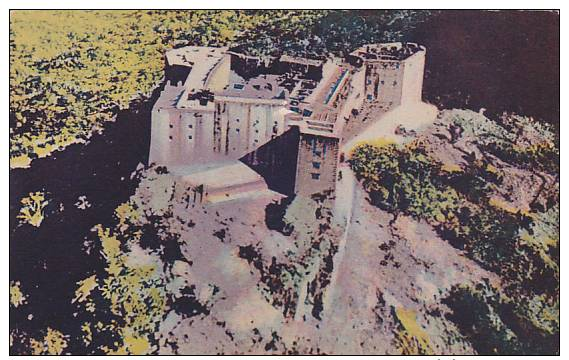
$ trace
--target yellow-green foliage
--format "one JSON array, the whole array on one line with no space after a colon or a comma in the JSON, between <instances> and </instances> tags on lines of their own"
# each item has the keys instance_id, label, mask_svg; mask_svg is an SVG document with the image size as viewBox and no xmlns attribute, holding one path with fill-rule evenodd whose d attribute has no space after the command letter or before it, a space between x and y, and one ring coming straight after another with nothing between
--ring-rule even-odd
<instances>
[{"instance_id":1,"label":"yellow-green foliage","mask_svg":"<svg viewBox=\"0 0 569 360\"><path fill-rule=\"evenodd\" d=\"M557 205L543 213L538 213L532 214L533 223L532 221L531 231L524 229L520 229L520 236L522 243L531 247L540 254L546 264L556 269L557 277L559 271L558 267L551 255L553 249L559 247L559 228L560 224L559 213L559 206Z\"/></svg>"},{"instance_id":2,"label":"yellow-green foliage","mask_svg":"<svg viewBox=\"0 0 569 360\"><path fill-rule=\"evenodd\" d=\"M557 205L543 213L535 213L532 218L533 220L529 231L526 229L520 229L520 240L521 244L529 248L534 256L539 258L541 266L545 270L539 269L549 276L546 280L550 285L548 292L537 295L530 296L522 299L520 315L526 318L537 328L548 334L554 334L559 332L559 324L560 320L559 309L559 282L560 278L559 263L559 237L560 231L559 206ZM553 255L557 252L557 256Z\"/></svg>"},{"instance_id":3,"label":"yellow-green foliage","mask_svg":"<svg viewBox=\"0 0 569 360\"><path fill-rule=\"evenodd\" d=\"M510 206L497 196L484 196L490 182L503 176L504 169L482 162L472 162L466 165L462 171L449 171L427 155L426 151L418 144L403 146L392 145L382 146L363 144L355 148L349 163L368 192L373 203L385 210L402 213L426 220L438 230L439 234L464 250L467 255L501 276L503 283L496 301L491 304L487 301L490 297L469 295L467 290L462 295L462 302L469 303L477 302L481 309L489 312L488 318L479 319L478 326L483 326L472 336L484 338L477 343L485 352L511 354L515 351L526 352L541 342L540 346L546 347L559 331L559 209L558 204L543 213L523 211ZM498 318L500 302L508 302L527 333L531 332L534 339L527 339L526 334L517 334ZM398 341L403 353L410 354L422 353L424 344L420 336L409 336L408 331L398 335ZM498 126L487 119L474 124L463 122L464 129L480 135ZM397 315L404 329L408 330L413 328L409 313L402 312ZM492 329L500 339L489 341L485 329ZM525 134L527 139L535 139L542 131L534 131L532 136ZM491 185L499 186L500 180ZM458 179L469 181L451 181Z\"/></svg>"},{"instance_id":4,"label":"yellow-green foliage","mask_svg":"<svg viewBox=\"0 0 569 360\"><path fill-rule=\"evenodd\" d=\"M10 140L10 168L28 167L33 159L46 156L73 143L85 141L93 132L101 129L104 122L113 118L118 109L127 109L132 102L148 95L163 76L163 54L166 49L186 45L238 45L239 49L251 55L283 54L321 57L330 51L341 53L366 43L397 38L426 16L429 12L405 11L350 12L340 11L275 10L267 11L213 11L193 10L177 11L131 10L63 11L59 10L33 11L16 10L10 13L10 111L13 124Z\"/></svg>"},{"instance_id":5,"label":"yellow-green foliage","mask_svg":"<svg viewBox=\"0 0 569 360\"><path fill-rule=\"evenodd\" d=\"M25 197L21 200L22 207L17 217L23 222L31 225L35 227L39 227L44 219L44 215L43 210L49 202L45 198L45 193L38 191L39 192L29 193L29 196Z\"/></svg>"},{"instance_id":6,"label":"yellow-green foliage","mask_svg":"<svg viewBox=\"0 0 569 360\"><path fill-rule=\"evenodd\" d=\"M109 311L123 321L122 325L115 322L107 324L98 323L93 327L88 324L83 324L84 342L89 343L93 336L93 331L110 331L116 334L121 341L103 346L99 349L110 354L147 354L154 350L151 344L153 334L165 311L165 299L164 278L161 268L159 259L150 257L150 261L141 262L134 259L130 252L120 249L127 244L120 241L110 230L98 225L97 230L98 236L101 242L102 254L106 262L106 276L99 278L92 276L78 283L74 301L85 304L85 310L89 312L96 311L93 296L93 291L97 290L107 302L100 305L108 308L101 311Z\"/></svg>"},{"instance_id":7,"label":"yellow-green foliage","mask_svg":"<svg viewBox=\"0 0 569 360\"><path fill-rule=\"evenodd\" d=\"M441 166L430 158L414 144L403 146L382 143L378 145L364 143L355 148L350 159L350 164L356 175L362 182L366 190L371 193L372 201L386 210L403 211L417 217L421 217L433 222L441 223L453 220L459 204L461 201L458 194L453 188L434 182L435 175L440 172Z\"/></svg>"},{"instance_id":8,"label":"yellow-green foliage","mask_svg":"<svg viewBox=\"0 0 569 360\"><path fill-rule=\"evenodd\" d=\"M52 151L61 149L74 142L83 142L94 130L99 130L104 122L113 118L117 110L128 108L131 102L148 95L163 77L163 57L165 49L186 44L201 45L226 45L233 39L238 31L249 29L266 18L244 12L230 11L27 11L17 10L10 12L10 110L15 122L10 138L10 167L27 167L34 158L48 156Z\"/></svg>"},{"instance_id":9,"label":"yellow-green foliage","mask_svg":"<svg viewBox=\"0 0 569 360\"><path fill-rule=\"evenodd\" d=\"M68 347L68 337L59 331L48 327L44 337L39 340L33 338L29 339L30 355L62 355L64 350Z\"/></svg>"},{"instance_id":10,"label":"yellow-green foliage","mask_svg":"<svg viewBox=\"0 0 569 360\"><path fill-rule=\"evenodd\" d=\"M459 165L455 164L444 164L443 166L442 164L441 170L446 172L451 173L462 172L462 168Z\"/></svg>"},{"instance_id":11,"label":"yellow-green foliage","mask_svg":"<svg viewBox=\"0 0 569 360\"><path fill-rule=\"evenodd\" d=\"M498 123L481 114L468 110L443 110L442 117L444 122L448 121L463 129L462 136L476 139L477 144L480 149L491 153L512 164L533 170L537 169L551 173L559 173L559 138L552 126L529 117L511 114L504 114ZM489 172L494 172L490 167Z\"/></svg>"},{"instance_id":12,"label":"yellow-green foliage","mask_svg":"<svg viewBox=\"0 0 569 360\"><path fill-rule=\"evenodd\" d=\"M517 208L512 206L508 203L501 199L496 197L491 197L488 202L490 206L492 206L498 209L514 214L518 213L520 210Z\"/></svg>"},{"instance_id":13,"label":"yellow-green foliage","mask_svg":"<svg viewBox=\"0 0 569 360\"><path fill-rule=\"evenodd\" d=\"M72 303L78 302L79 303L84 303L85 310L92 313L97 309L95 303L90 296L91 292L98 287L96 275L91 276L77 283L78 287L75 292L75 296L72 301Z\"/></svg>"},{"instance_id":14,"label":"yellow-green foliage","mask_svg":"<svg viewBox=\"0 0 569 360\"><path fill-rule=\"evenodd\" d=\"M429 337L425 331L420 326L417 322L416 313L412 310L401 307L397 307L394 312L399 325L399 329L396 333L396 341L398 349L400 350L402 355L432 355L433 352Z\"/></svg>"},{"instance_id":15,"label":"yellow-green foliage","mask_svg":"<svg viewBox=\"0 0 569 360\"><path fill-rule=\"evenodd\" d=\"M137 209L136 204L130 201L122 204L115 209L115 216L119 221L117 228L124 233L131 225L136 223L140 220L141 216ZM140 235L138 232L136 234Z\"/></svg>"},{"instance_id":16,"label":"yellow-green foliage","mask_svg":"<svg viewBox=\"0 0 569 360\"><path fill-rule=\"evenodd\" d=\"M16 308L20 306L25 304L27 300L27 296L23 293L21 289L21 285L19 281L11 281L10 284L10 304Z\"/></svg>"}]
</instances>

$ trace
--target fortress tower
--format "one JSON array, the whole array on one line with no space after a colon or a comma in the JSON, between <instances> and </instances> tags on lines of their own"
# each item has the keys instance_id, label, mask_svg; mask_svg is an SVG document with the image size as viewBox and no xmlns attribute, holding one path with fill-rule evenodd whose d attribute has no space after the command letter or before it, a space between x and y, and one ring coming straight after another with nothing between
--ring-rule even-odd
<instances>
[{"instance_id":1,"label":"fortress tower","mask_svg":"<svg viewBox=\"0 0 569 360\"><path fill-rule=\"evenodd\" d=\"M363 46L351 53L347 59L356 66L363 68L365 77L365 100L369 102L376 102L380 109L390 110L398 106L414 102L421 102L422 88L424 74L425 56L425 47L412 43L386 43L384 44L375 44Z\"/></svg>"}]
</instances>

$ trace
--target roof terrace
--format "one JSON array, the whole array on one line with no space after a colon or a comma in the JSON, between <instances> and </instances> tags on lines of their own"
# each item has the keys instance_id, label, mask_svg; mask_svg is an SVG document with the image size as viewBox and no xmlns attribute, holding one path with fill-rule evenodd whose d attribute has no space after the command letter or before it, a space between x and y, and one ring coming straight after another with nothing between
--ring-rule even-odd
<instances>
[{"instance_id":1,"label":"roof terrace","mask_svg":"<svg viewBox=\"0 0 569 360\"><path fill-rule=\"evenodd\" d=\"M275 75L261 75L246 81L235 73L233 71L230 76L230 83L224 90L216 94L220 96L270 100L275 99L283 100L287 98L287 90L280 85L281 80L279 76Z\"/></svg>"}]
</instances>

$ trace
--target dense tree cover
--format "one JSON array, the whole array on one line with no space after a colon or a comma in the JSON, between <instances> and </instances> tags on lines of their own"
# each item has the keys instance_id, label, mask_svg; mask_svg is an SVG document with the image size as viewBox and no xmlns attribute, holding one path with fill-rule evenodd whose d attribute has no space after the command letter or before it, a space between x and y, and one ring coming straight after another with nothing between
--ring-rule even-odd
<instances>
[{"instance_id":1,"label":"dense tree cover","mask_svg":"<svg viewBox=\"0 0 569 360\"><path fill-rule=\"evenodd\" d=\"M532 212L512 211L492 201L490 194L492 188L499 185L499 179L492 165L481 160L472 160L466 169L449 170L432 158L420 140L416 140L406 145L388 144L379 145L362 144L355 149L350 161L353 170L368 192L372 203L396 215L403 214L424 220L433 225L442 237L448 240L486 268L498 274L504 281L502 288L492 290L499 292L500 304L508 304L517 323L523 323L524 333L520 333L520 324L508 331L517 332L520 338L519 353L541 352L544 341L549 344L559 331L559 213L558 200L549 203L549 207L545 209L536 209ZM530 162L522 165L526 167L541 162L540 168L556 161L549 154L559 154L550 130L543 129L542 125L528 119L510 119L501 125L482 117L478 121L462 122L463 132L480 141L481 147L492 144L497 147L489 150L503 149L504 158L518 164L518 158L509 154L524 154ZM535 143L547 144L548 155L533 151ZM482 346L475 341L473 345L479 352L486 352L489 342ZM476 295L465 295L463 288L457 296L465 299ZM499 351L505 353L512 349L507 347ZM557 167L549 167L548 171L556 171ZM524 131L512 132L513 128ZM559 350L550 349L546 352L554 352ZM461 122L458 116L455 125ZM457 176L461 176L461 181L456 181ZM511 338L506 336L504 342Z\"/></svg>"},{"instance_id":2,"label":"dense tree cover","mask_svg":"<svg viewBox=\"0 0 569 360\"><path fill-rule=\"evenodd\" d=\"M116 228L108 228L98 225L94 228L93 241L94 247L102 256L104 267L91 271L91 275L78 282L74 298L69 300L75 305L76 310L69 322L77 327L72 334L63 334L59 331L48 328L46 336L41 328L31 333L12 328L11 335L11 351L15 354L54 354L71 353L102 354L147 354L156 350L156 340L154 334L165 313L170 298L166 296L167 277L162 266L163 249L160 247L152 249L140 247L142 237L156 236L156 231L152 225L144 226L139 222L143 219L131 202L120 205L116 212L119 222ZM12 291L15 304L23 297ZM50 344L54 338L61 343L56 346Z\"/></svg>"},{"instance_id":3,"label":"dense tree cover","mask_svg":"<svg viewBox=\"0 0 569 360\"><path fill-rule=\"evenodd\" d=\"M453 125L459 128L462 136L474 138L480 150L493 154L504 160L520 168L538 170L554 174L559 174L559 136L552 125L540 122L530 117L504 113L495 122L480 114L471 117L472 112L464 111L455 111L451 121Z\"/></svg>"},{"instance_id":4,"label":"dense tree cover","mask_svg":"<svg viewBox=\"0 0 569 360\"><path fill-rule=\"evenodd\" d=\"M73 296L64 300L71 304L72 313L66 314L65 329L58 328L50 323L47 328L11 328L10 337L12 354L145 354L155 352L157 348L156 332L165 312L174 305L174 295L165 288L172 282L172 264L181 257L177 238L166 225L172 216L172 204L166 201L164 207L153 212L141 210L142 204L138 198L134 198L116 207L111 225L96 224L86 239L87 254L81 254L86 258L96 258L100 260L99 265L90 270L74 285L75 289ZM22 312L31 311L25 307L31 298L40 303L44 299L34 298L26 293L18 280L10 283L11 306ZM148 184L161 187L162 192L173 191L172 184L155 183L152 174L141 178Z\"/></svg>"},{"instance_id":5,"label":"dense tree cover","mask_svg":"<svg viewBox=\"0 0 569 360\"><path fill-rule=\"evenodd\" d=\"M482 94L488 93L488 86L475 83L478 77L490 82L497 79L518 80L520 76L531 77L525 85L505 88L492 84L493 97L501 99L492 109L523 111L527 106L533 115L547 115L546 122L559 123L548 112L535 109L548 107L546 102L555 98L544 92L535 104L535 94L527 95L531 84L541 84L536 72L532 70L523 75L515 71L518 67L512 57L531 57L532 61L523 61L524 66L535 64L547 78L547 85L558 77L558 66L547 56L549 66L542 65L542 49L555 53L555 13L526 14L518 12L440 12L403 10L319 11L245 11L15 11L11 12L10 47L10 89L11 167L27 167L32 159L45 156L74 142L83 142L95 131L101 131L103 121L112 119L117 109L125 109L134 101L144 100L161 80L164 49L186 45L226 45L255 56L286 54L321 58L329 53L344 55L362 44L383 41L416 41L428 46L425 97L442 105L469 107L470 92L476 92L479 99L472 106L482 106L492 100L483 98L477 89L484 88ZM498 32L498 43L488 42L487 31ZM510 23L532 23L523 29L510 30ZM510 96L509 91L514 88L524 92L524 96ZM461 83L462 89L447 88L447 83ZM465 34L469 26L478 29ZM448 68L449 59L455 59L452 67ZM450 69L453 81L448 82ZM544 23L553 24L542 29ZM540 39L547 34L544 44ZM492 61L500 62L494 67Z\"/></svg>"},{"instance_id":6,"label":"dense tree cover","mask_svg":"<svg viewBox=\"0 0 569 360\"><path fill-rule=\"evenodd\" d=\"M503 295L487 282L472 286L457 286L452 289L450 295L444 302L454 310L451 318L458 326L463 334L468 338L480 354L503 355L528 355L559 354L559 307L550 307L541 311L539 318L541 324L549 322L555 325L551 328L543 328L529 321L526 317L520 316L516 301ZM535 302L542 306L546 303L541 299Z\"/></svg>"},{"instance_id":7,"label":"dense tree cover","mask_svg":"<svg viewBox=\"0 0 569 360\"><path fill-rule=\"evenodd\" d=\"M429 11L395 10L369 10L335 11L303 11L298 13L285 11L270 15L270 21L262 23L256 27L254 32L245 34L236 38L236 49L254 56L278 56L284 54L313 58L322 58L331 53L342 57L360 46L371 43L407 40L407 34L420 23L428 18L433 13ZM254 14L261 16L267 16L267 12L259 11Z\"/></svg>"}]
</instances>

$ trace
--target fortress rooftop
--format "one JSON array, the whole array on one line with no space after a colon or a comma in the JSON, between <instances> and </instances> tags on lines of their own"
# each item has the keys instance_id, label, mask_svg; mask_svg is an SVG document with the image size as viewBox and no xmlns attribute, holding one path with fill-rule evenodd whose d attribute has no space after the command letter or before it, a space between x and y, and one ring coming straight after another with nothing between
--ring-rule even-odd
<instances>
[{"instance_id":1,"label":"fortress rooftop","mask_svg":"<svg viewBox=\"0 0 569 360\"><path fill-rule=\"evenodd\" d=\"M233 72L231 72L230 83L223 91L217 93L216 95L227 97L273 100L274 99L285 100L287 97L287 92L280 84L280 77L276 75L261 75L246 81Z\"/></svg>"},{"instance_id":2,"label":"fortress rooftop","mask_svg":"<svg viewBox=\"0 0 569 360\"><path fill-rule=\"evenodd\" d=\"M287 55L282 55L279 60L286 63L291 63L308 66L314 66L318 67L323 65L323 61L321 60L312 59L304 58L294 57Z\"/></svg>"},{"instance_id":3,"label":"fortress rooftop","mask_svg":"<svg viewBox=\"0 0 569 360\"><path fill-rule=\"evenodd\" d=\"M172 109L177 107L177 104L184 90L183 84L171 84L169 81L165 86L160 96L154 105L154 109Z\"/></svg>"}]
</instances>

